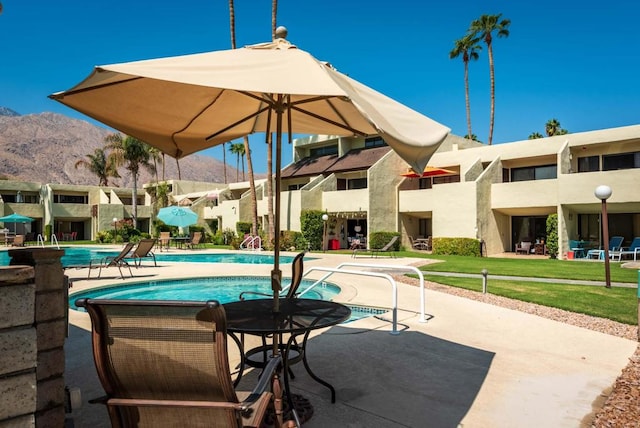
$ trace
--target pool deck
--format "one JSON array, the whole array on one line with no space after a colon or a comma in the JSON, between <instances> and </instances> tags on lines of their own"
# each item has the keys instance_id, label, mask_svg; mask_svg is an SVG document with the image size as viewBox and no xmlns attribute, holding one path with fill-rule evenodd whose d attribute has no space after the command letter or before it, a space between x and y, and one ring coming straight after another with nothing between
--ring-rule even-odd
<instances>
[{"instance_id":1,"label":"pool deck","mask_svg":"<svg viewBox=\"0 0 640 428\"><path fill-rule=\"evenodd\" d=\"M328 390L310 378L301 366L292 366L297 378L291 382L293 391L310 399L314 409L313 417L303 426L313 428L333 426L356 427L572 427L589 426L593 414L637 347L636 342L553 321L536 316L430 290L425 290L427 321L420 322L420 288L398 282L398 335L391 334L391 322L372 318L367 318L321 331L308 340L307 355L314 372L334 385L337 393L336 404L331 404ZM103 395L92 360L89 318L87 314L70 310L70 332L66 347L66 385L81 388L83 405L68 415L77 427L110 427L104 406L87 404L87 400ZM269 275L272 265L248 265L228 264L191 264L160 262L156 268L147 260L140 269L133 269L135 278L122 280L116 267L103 270L101 279L86 280L87 269L66 269L72 284L71 293L102 285L161 279L224 275ZM336 274L329 279L344 289L335 300L349 304L392 307L392 288L386 279ZM375 264L410 265L424 259L351 257L347 255L311 253L305 263L305 271L314 266L333 268L344 262ZM255 372L244 377L239 389L250 389ZM290 264L280 266L285 277L290 275ZM230 350L232 368L240 360ZM307 277L320 278L324 272L313 272Z\"/></svg>"}]
</instances>

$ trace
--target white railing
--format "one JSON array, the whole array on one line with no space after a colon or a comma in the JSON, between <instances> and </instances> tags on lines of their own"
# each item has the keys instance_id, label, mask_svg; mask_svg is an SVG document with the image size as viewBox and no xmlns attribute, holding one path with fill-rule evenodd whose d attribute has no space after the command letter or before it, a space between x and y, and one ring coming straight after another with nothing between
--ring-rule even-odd
<instances>
[{"instance_id":1,"label":"white railing","mask_svg":"<svg viewBox=\"0 0 640 428\"><path fill-rule=\"evenodd\" d=\"M45 241L42 235L43 234L38 234L37 239L37 245L42 247L43 249L45 246ZM55 245L57 249L61 249L60 248L57 238L54 233L51 236L51 246Z\"/></svg>"},{"instance_id":2,"label":"white railing","mask_svg":"<svg viewBox=\"0 0 640 428\"><path fill-rule=\"evenodd\" d=\"M242 242L240 245L240 249L249 249L255 251L263 250L262 249L261 240L260 236L247 236Z\"/></svg>"},{"instance_id":3,"label":"white railing","mask_svg":"<svg viewBox=\"0 0 640 428\"><path fill-rule=\"evenodd\" d=\"M313 271L323 271L328 273L308 287L298 295L301 297L306 293L335 273L375 277L386 279L392 285L392 329L391 334L397 335L399 333L397 329L397 302L398 298L397 285L394 279L388 274L384 273L367 271L341 269L345 266L375 268L379 268L391 270L400 270L405 271L410 270L418 274L420 281L420 292L421 296L420 301L420 322L426 322L425 311L424 277L421 271L414 267L409 266L381 265L347 262L340 264L337 268L317 267L312 267L305 272L303 278Z\"/></svg>"},{"instance_id":4,"label":"white railing","mask_svg":"<svg viewBox=\"0 0 640 428\"><path fill-rule=\"evenodd\" d=\"M51 245L53 246L55 241L55 247L56 245L57 249L61 249L60 248L58 241L58 240L55 234L52 234L51 237Z\"/></svg>"}]
</instances>

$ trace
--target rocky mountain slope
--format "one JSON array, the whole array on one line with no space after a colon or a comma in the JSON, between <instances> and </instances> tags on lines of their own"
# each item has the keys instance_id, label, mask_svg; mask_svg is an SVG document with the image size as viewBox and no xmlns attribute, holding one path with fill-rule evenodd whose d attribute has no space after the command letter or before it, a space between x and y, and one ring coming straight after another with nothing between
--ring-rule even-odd
<instances>
[{"instance_id":1,"label":"rocky mountain slope","mask_svg":"<svg viewBox=\"0 0 640 428\"><path fill-rule=\"evenodd\" d=\"M76 162L81 159L88 160L86 155L93 154L95 149L104 147L104 137L114 131L96 126L88 122L53 113L21 115L6 107L0 107L0 179L6 179L45 183L98 185L98 178L85 168L75 168ZM201 155L191 155L180 160L181 179L185 180L224 183L223 163L216 159ZM178 179L178 168L174 159L166 155L165 179ZM115 184L121 187L128 187L132 185L130 176L127 170L121 167L120 172L122 178L113 180ZM236 169L227 164L227 182L235 182ZM142 171L139 183L145 183L155 180L149 172ZM159 176L162 177L162 167L158 164Z\"/></svg>"}]
</instances>

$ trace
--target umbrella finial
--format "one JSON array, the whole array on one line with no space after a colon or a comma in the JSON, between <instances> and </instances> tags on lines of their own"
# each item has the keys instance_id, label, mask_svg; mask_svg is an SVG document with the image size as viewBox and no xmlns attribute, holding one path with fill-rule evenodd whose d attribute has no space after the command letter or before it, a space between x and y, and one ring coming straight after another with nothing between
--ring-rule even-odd
<instances>
[{"instance_id":1,"label":"umbrella finial","mask_svg":"<svg viewBox=\"0 0 640 428\"><path fill-rule=\"evenodd\" d=\"M286 38L288 34L288 30L283 26L278 26L275 32L275 38L278 39L283 38L281 39L286 39Z\"/></svg>"}]
</instances>

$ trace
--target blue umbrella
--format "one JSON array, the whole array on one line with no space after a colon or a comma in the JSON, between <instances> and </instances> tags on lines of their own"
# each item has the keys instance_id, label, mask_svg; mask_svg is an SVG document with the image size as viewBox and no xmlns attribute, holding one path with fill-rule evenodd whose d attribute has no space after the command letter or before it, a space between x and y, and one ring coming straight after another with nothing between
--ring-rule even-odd
<instances>
[{"instance_id":1,"label":"blue umbrella","mask_svg":"<svg viewBox=\"0 0 640 428\"><path fill-rule=\"evenodd\" d=\"M33 222L34 220L33 218L25 216L15 213L2 217L0 217L0 222L5 223L22 223Z\"/></svg>"},{"instance_id":2,"label":"blue umbrella","mask_svg":"<svg viewBox=\"0 0 640 428\"><path fill-rule=\"evenodd\" d=\"M160 208L157 218L164 222L166 224L171 226L186 227L197 223L198 215L190 209L186 207L174 206Z\"/></svg>"}]
</instances>

